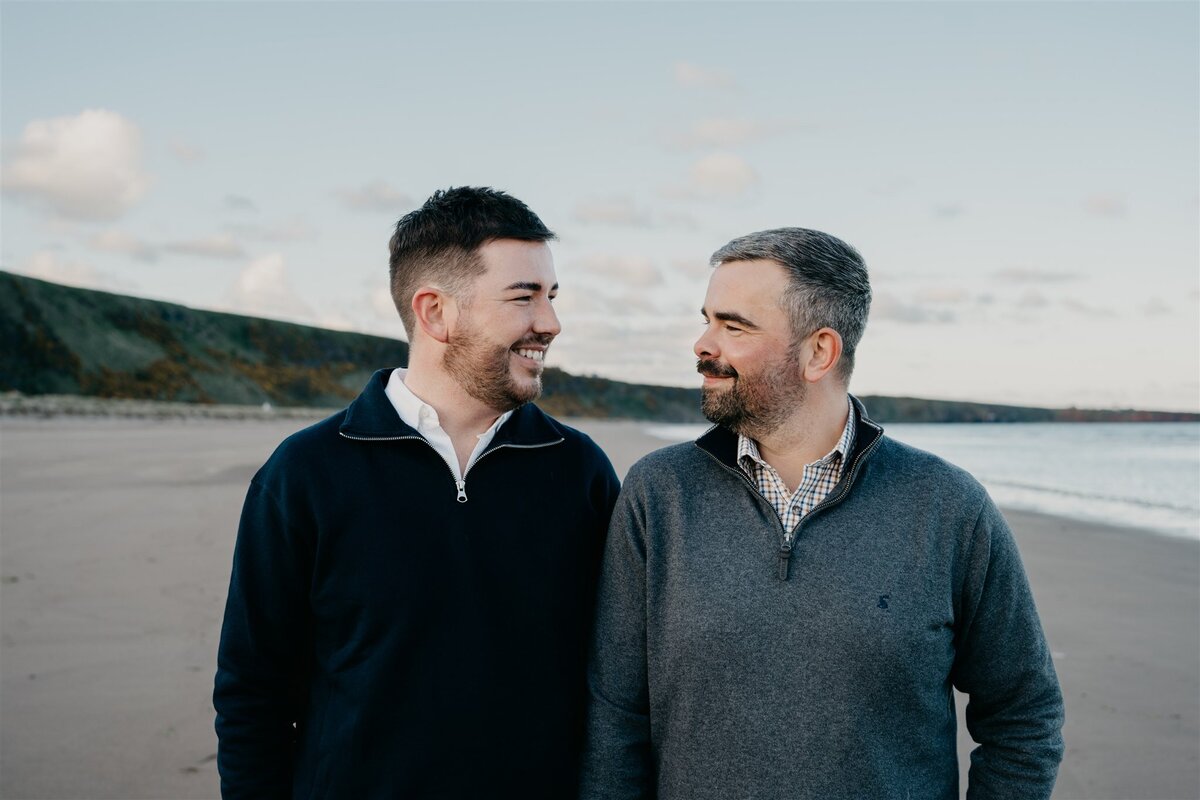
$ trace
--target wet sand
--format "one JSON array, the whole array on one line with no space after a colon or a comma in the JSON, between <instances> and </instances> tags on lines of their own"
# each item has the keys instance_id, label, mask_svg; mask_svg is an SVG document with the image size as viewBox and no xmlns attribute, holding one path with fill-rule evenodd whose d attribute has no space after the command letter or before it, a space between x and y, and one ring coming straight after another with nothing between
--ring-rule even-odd
<instances>
[{"instance_id":1,"label":"wet sand","mask_svg":"<svg viewBox=\"0 0 1200 800\"><path fill-rule=\"evenodd\" d=\"M218 796L211 700L212 674L237 519L248 479L283 437L306 424L301 421L151 420L0 417L0 798L205 798ZM1196 798L1200 791L1200 543L1024 512L1008 512L1031 579L1067 700L1067 751L1055 798ZM620 475L643 453L666 443L646 436L638 423L577 421L609 454ZM963 732L961 752L971 747Z\"/></svg>"}]
</instances>

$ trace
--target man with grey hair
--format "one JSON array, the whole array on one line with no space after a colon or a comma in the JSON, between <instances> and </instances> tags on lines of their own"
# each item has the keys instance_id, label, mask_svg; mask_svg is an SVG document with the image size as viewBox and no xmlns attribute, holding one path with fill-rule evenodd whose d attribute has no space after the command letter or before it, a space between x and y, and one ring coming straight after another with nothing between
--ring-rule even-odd
<instances>
[{"instance_id":1,"label":"man with grey hair","mask_svg":"<svg viewBox=\"0 0 1200 800\"><path fill-rule=\"evenodd\" d=\"M847 388L872 297L865 264L854 248L820 231L790 228L752 233L717 250L703 310L706 329L695 345L704 413L716 425L697 441L660 449L633 466L621 491L606 546L589 678L591 697L582 784L584 800L643 797L664 800L912 798L950 800L959 798L953 687L969 695L966 722L973 739L968 798L1049 798L1062 754L1063 699L1027 581L1008 525L978 482L960 468L887 437Z\"/></svg>"}]
</instances>

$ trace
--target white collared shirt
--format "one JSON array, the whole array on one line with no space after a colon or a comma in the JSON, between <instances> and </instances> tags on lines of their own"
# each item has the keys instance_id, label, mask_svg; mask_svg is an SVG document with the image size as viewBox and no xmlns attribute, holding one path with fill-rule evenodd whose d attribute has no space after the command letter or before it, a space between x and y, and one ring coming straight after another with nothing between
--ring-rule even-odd
<instances>
[{"instance_id":1,"label":"white collared shirt","mask_svg":"<svg viewBox=\"0 0 1200 800\"><path fill-rule=\"evenodd\" d=\"M449 466L461 490L464 479L452 441L442 427L436 410L412 392L403 381L408 371L403 368L396 368L390 376L384 391L403 422L418 431ZM512 409L500 415L486 431L477 435L478 441L468 460L467 471L471 468L491 442L498 429L513 414Z\"/></svg>"}]
</instances>

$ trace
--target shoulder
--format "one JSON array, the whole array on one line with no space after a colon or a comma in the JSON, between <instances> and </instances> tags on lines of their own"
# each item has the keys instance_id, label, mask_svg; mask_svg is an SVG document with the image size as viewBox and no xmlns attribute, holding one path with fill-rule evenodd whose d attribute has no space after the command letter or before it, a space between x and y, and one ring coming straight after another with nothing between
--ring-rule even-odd
<instances>
[{"instance_id":1,"label":"shoulder","mask_svg":"<svg viewBox=\"0 0 1200 800\"><path fill-rule=\"evenodd\" d=\"M639 459L631 468L626 478L625 485L630 486L661 487L674 488L696 480L699 472L716 463L698 447L695 441L687 441L658 449Z\"/></svg>"},{"instance_id":2,"label":"shoulder","mask_svg":"<svg viewBox=\"0 0 1200 800\"><path fill-rule=\"evenodd\" d=\"M347 412L343 409L327 418L299 430L285 438L276 448L255 477L255 481L262 483L276 482L299 470L309 470L329 461L340 445L341 438L338 432Z\"/></svg>"},{"instance_id":3,"label":"shoulder","mask_svg":"<svg viewBox=\"0 0 1200 800\"><path fill-rule=\"evenodd\" d=\"M963 505L972 506L977 509L987 498L987 491L976 478L964 469L934 454L897 440L885 434L881 439L877 451L871 460L876 479L884 478L913 492L926 496L957 496Z\"/></svg>"},{"instance_id":4,"label":"shoulder","mask_svg":"<svg viewBox=\"0 0 1200 800\"><path fill-rule=\"evenodd\" d=\"M533 404L528 404L521 409L539 426L544 428L551 436L557 436L561 441L562 453L574 461L581 461L586 465L607 473L613 470L610 460L605 452L588 434L549 415Z\"/></svg>"}]
</instances>

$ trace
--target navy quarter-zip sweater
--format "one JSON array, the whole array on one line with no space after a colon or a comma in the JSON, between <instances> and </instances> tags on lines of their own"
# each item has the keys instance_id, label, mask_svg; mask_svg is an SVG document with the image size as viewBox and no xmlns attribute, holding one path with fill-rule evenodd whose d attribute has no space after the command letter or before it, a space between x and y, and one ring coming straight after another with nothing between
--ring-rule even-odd
<instances>
[{"instance_id":1,"label":"navy quarter-zip sweater","mask_svg":"<svg viewBox=\"0 0 1200 800\"><path fill-rule=\"evenodd\" d=\"M586 689L584 671L596 576L605 532L619 486L609 460L587 436L555 421L530 403L516 410L465 477L467 502L458 502L454 476L440 455L397 415L384 390L390 370L380 370L349 408L286 439L252 480L243 509L219 651L214 697L222 792L225 798L562 798L574 795Z\"/></svg>"},{"instance_id":2,"label":"navy quarter-zip sweater","mask_svg":"<svg viewBox=\"0 0 1200 800\"><path fill-rule=\"evenodd\" d=\"M1063 751L1063 700L1051 658L1012 535L982 486L960 468L885 436L855 400L858 421L853 448L839 484L798 526L793 546L785 549L779 514L736 465L737 436L718 426L697 441L661 449L636 463L625 480L604 553L590 679L592 698L583 766L582 800L953 800L959 799L953 686L968 694L966 725L979 746L971 755L968 800L1045 800L1050 797Z\"/></svg>"}]
</instances>

